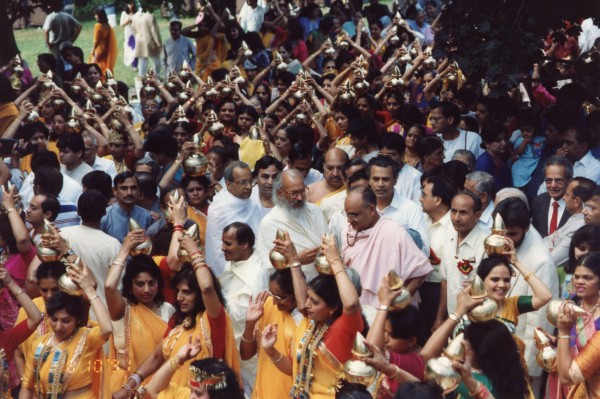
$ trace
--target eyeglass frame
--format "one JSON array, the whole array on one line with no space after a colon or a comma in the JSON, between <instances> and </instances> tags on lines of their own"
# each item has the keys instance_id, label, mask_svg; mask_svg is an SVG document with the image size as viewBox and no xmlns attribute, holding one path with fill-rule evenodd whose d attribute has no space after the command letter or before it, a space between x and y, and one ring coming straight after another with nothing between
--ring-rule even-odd
<instances>
[{"instance_id":1,"label":"eyeglass frame","mask_svg":"<svg viewBox=\"0 0 600 399\"><path fill-rule=\"evenodd\" d=\"M239 186L244 187L250 184L250 187L252 187L256 186L257 182L258 181L254 178L250 179L247 179L236 181L231 180L233 181L230 182Z\"/></svg>"},{"instance_id":2,"label":"eyeglass frame","mask_svg":"<svg viewBox=\"0 0 600 399\"><path fill-rule=\"evenodd\" d=\"M266 291L268 295L280 302L282 303L287 301L288 300L294 295L292 294L288 295L286 298L282 298L282 297L277 295L273 293L268 289Z\"/></svg>"},{"instance_id":3,"label":"eyeglass frame","mask_svg":"<svg viewBox=\"0 0 600 399\"><path fill-rule=\"evenodd\" d=\"M304 188L303 192L291 192L287 191L282 188L279 188L278 190L284 193L288 199L292 199L298 196L299 195L305 196L308 194L309 190L308 186L305 185Z\"/></svg>"}]
</instances>

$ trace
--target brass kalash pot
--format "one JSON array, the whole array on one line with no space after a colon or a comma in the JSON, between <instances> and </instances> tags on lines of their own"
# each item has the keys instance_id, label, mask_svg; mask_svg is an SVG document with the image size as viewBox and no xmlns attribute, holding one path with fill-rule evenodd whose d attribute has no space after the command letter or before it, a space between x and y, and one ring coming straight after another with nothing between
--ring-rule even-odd
<instances>
[{"instance_id":1,"label":"brass kalash pot","mask_svg":"<svg viewBox=\"0 0 600 399\"><path fill-rule=\"evenodd\" d=\"M361 384L367 387L373 383L377 375L377 370L364 362L364 359L373 357L373 353L365 344L365 338L358 332L356 335L354 345L352 351L352 358L344 363L343 368L343 373L342 377L346 382Z\"/></svg>"},{"instance_id":2,"label":"brass kalash pot","mask_svg":"<svg viewBox=\"0 0 600 399\"><path fill-rule=\"evenodd\" d=\"M192 261L191 257L187 250L184 249L180 244L177 252L177 256L180 262L185 263L191 263ZM201 241L200 240L199 235L198 228L197 224L194 224L185 231L183 235L191 237L197 242Z\"/></svg>"},{"instance_id":3,"label":"brass kalash pot","mask_svg":"<svg viewBox=\"0 0 600 399\"><path fill-rule=\"evenodd\" d=\"M542 328L536 327L534 330L534 336L535 342L538 352L536 355L536 361L539 366L548 372L555 372L557 369L557 355L556 348L553 347L549 336Z\"/></svg>"},{"instance_id":4,"label":"brass kalash pot","mask_svg":"<svg viewBox=\"0 0 600 399\"><path fill-rule=\"evenodd\" d=\"M77 283L72 280L68 274L69 273L65 273L60 276L58 283L60 290L70 295L81 296L83 292ZM83 265L80 258L81 257L77 257L75 261L68 267L72 267L77 268L81 270L83 269Z\"/></svg>"},{"instance_id":5,"label":"brass kalash pot","mask_svg":"<svg viewBox=\"0 0 600 399\"><path fill-rule=\"evenodd\" d=\"M53 248L43 247L41 240L36 248L37 252L36 254L40 261L45 262L51 262L58 261L62 258L62 254ZM54 234L54 233L50 226L50 222L45 219L42 234Z\"/></svg>"},{"instance_id":6,"label":"brass kalash pot","mask_svg":"<svg viewBox=\"0 0 600 399\"><path fill-rule=\"evenodd\" d=\"M139 244L129 252L131 256L144 255L150 255L152 248L152 243L150 239L146 237L145 241ZM130 218L128 224L129 232L142 229L141 227L134 219Z\"/></svg>"},{"instance_id":7,"label":"brass kalash pot","mask_svg":"<svg viewBox=\"0 0 600 399\"><path fill-rule=\"evenodd\" d=\"M328 275L333 275L333 271L329 262L320 248L315 259L315 266L318 272L318 273ZM333 234L327 232L324 236L324 241L329 242L333 238Z\"/></svg>"},{"instance_id":8,"label":"brass kalash pot","mask_svg":"<svg viewBox=\"0 0 600 399\"><path fill-rule=\"evenodd\" d=\"M274 249L269 252L269 259L273 267L277 270L282 270L288 268L290 266L287 260L284 255ZM276 234L276 239L281 240L285 240L284 231L278 228Z\"/></svg>"},{"instance_id":9,"label":"brass kalash pot","mask_svg":"<svg viewBox=\"0 0 600 399\"><path fill-rule=\"evenodd\" d=\"M184 160L182 165L184 170L185 174L194 177L201 176L205 174L208 167L208 161L206 157L202 152L202 139L197 132L193 137L195 152Z\"/></svg>"},{"instance_id":10,"label":"brass kalash pot","mask_svg":"<svg viewBox=\"0 0 600 399\"><path fill-rule=\"evenodd\" d=\"M404 282L398 275L394 270L390 270L387 275L389 288L392 290L400 290L399 294L396 296L390 305L389 308L394 311L403 309L410 305L411 301L411 296L409 291L404 286Z\"/></svg>"},{"instance_id":11,"label":"brass kalash pot","mask_svg":"<svg viewBox=\"0 0 600 399\"><path fill-rule=\"evenodd\" d=\"M448 394L456 389L461 381L461 375L452 366L452 361L464 362L465 358L465 354L462 342L464 338L463 333L459 333L443 351L442 356L428 360L425 371L425 380L436 384L442 388L444 395Z\"/></svg>"},{"instance_id":12,"label":"brass kalash pot","mask_svg":"<svg viewBox=\"0 0 600 399\"><path fill-rule=\"evenodd\" d=\"M476 274L470 288L469 295L474 299L479 299L484 298L483 303L470 310L467 314L467 316L471 322L481 322L494 319L498 310L498 305L494 300L487 297L488 293L481 278Z\"/></svg>"},{"instance_id":13,"label":"brass kalash pot","mask_svg":"<svg viewBox=\"0 0 600 399\"><path fill-rule=\"evenodd\" d=\"M488 256L501 255L505 250L505 243L506 229L501 215L497 213L494 219L492 230L492 234L484 240L484 244L485 250Z\"/></svg>"}]
</instances>

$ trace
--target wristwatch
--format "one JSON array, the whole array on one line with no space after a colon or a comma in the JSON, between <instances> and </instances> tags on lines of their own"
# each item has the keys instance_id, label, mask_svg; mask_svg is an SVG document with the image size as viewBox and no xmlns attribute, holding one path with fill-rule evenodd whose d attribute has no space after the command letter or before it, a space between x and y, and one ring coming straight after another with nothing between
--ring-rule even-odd
<instances>
[{"instance_id":1,"label":"wristwatch","mask_svg":"<svg viewBox=\"0 0 600 399\"><path fill-rule=\"evenodd\" d=\"M301 263L299 262L294 262L293 264L292 262L291 268L293 268L300 267L301 265Z\"/></svg>"},{"instance_id":2,"label":"wristwatch","mask_svg":"<svg viewBox=\"0 0 600 399\"><path fill-rule=\"evenodd\" d=\"M70 248L64 253L63 258L65 258L65 259L73 255L75 255L75 252Z\"/></svg>"}]
</instances>

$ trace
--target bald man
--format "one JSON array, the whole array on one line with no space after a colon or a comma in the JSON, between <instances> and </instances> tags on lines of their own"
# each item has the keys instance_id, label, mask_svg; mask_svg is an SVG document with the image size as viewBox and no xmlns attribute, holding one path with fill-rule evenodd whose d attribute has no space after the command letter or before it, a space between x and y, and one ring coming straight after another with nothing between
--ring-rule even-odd
<instances>
[{"instance_id":1,"label":"bald man","mask_svg":"<svg viewBox=\"0 0 600 399\"><path fill-rule=\"evenodd\" d=\"M319 181L308 186L309 190L307 196L307 200L312 203L319 205L322 200L345 190L343 169L345 164L349 161L347 154L339 148L332 148L327 151L324 158L324 180Z\"/></svg>"}]
</instances>

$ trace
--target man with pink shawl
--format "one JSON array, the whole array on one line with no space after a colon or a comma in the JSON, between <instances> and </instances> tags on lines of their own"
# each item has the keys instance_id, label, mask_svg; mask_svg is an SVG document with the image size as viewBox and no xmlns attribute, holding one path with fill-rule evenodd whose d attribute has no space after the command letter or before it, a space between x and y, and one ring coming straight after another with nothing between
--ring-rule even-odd
<instances>
[{"instance_id":1,"label":"man with pink shawl","mask_svg":"<svg viewBox=\"0 0 600 399\"><path fill-rule=\"evenodd\" d=\"M412 303L418 306L418 299L416 291L422 282L433 269L428 259L416 245L411 237L405 229L395 222L379 215L376 208L376 196L370 188L356 187L347 196L344 207L349 224L342 234L342 254L345 263L358 272L361 278L362 288L361 303L379 307L377 291L383 276L393 269L404 281L412 296Z\"/></svg>"}]
</instances>

